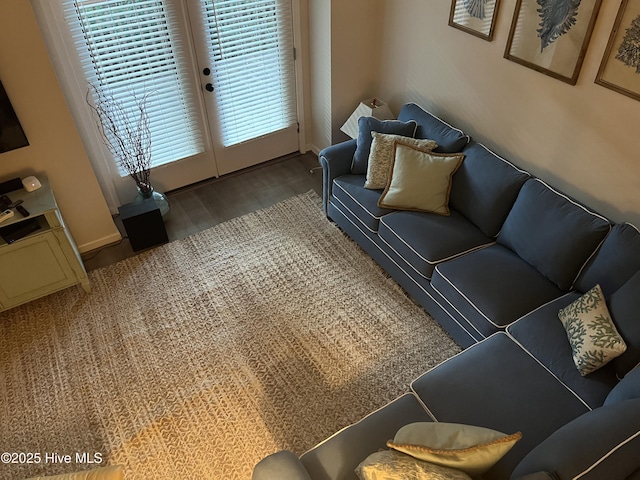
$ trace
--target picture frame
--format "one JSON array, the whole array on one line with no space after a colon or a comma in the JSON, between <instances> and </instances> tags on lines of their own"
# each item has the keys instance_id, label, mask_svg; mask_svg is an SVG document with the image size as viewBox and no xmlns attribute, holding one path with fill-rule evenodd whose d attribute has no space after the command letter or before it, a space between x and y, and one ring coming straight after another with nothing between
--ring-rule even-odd
<instances>
[{"instance_id":1,"label":"picture frame","mask_svg":"<svg viewBox=\"0 0 640 480\"><path fill-rule=\"evenodd\" d=\"M492 41L497 14L500 0L452 0L448 25L488 41Z\"/></svg>"},{"instance_id":2,"label":"picture frame","mask_svg":"<svg viewBox=\"0 0 640 480\"><path fill-rule=\"evenodd\" d=\"M602 0L583 0L579 3L568 0L517 0L514 14L504 56L507 59L572 85L576 84L599 11ZM567 14L567 3L571 5L578 4Z\"/></svg>"},{"instance_id":3,"label":"picture frame","mask_svg":"<svg viewBox=\"0 0 640 480\"><path fill-rule=\"evenodd\" d=\"M640 0L623 0L621 4L598 71L596 76L595 83L640 101L640 58L637 54L637 46L640 39Z\"/></svg>"}]
</instances>

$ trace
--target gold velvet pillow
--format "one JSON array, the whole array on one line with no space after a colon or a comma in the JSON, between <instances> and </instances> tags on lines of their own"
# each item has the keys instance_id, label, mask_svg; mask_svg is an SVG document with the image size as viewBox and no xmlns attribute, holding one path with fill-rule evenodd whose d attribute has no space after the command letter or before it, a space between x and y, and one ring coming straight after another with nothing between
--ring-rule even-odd
<instances>
[{"instance_id":1,"label":"gold velvet pillow","mask_svg":"<svg viewBox=\"0 0 640 480\"><path fill-rule=\"evenodd\" d=\"M379 207L401 210L408 210L421 211L445 215L450 215L448 204L452 177L464 158L464 154L441 154L423 150L396 142L394 145L395 155L388 184L378 201Z\"/></svg>"},{"instance_id":2,"label":"gold velvet pillow","mask_svg":"<svg viewBox=\"0 0 640 480\"><path fill-rule=\"evenodd\" d=\"M400 452L392 450L383 450L370 455L357 467L355 471L360 480L471 480L471 477L464 472L447 467L436 465L422 461Z\"/></svg>"},{"instance_id":3,"label":"gold velvet pillow","mask_svg":"<svg viewBox=\"0 0 640 480\"><path fill-rule=\"evenodd\" d=\"M122 466L117 465L115 466L109 466L80 472L44 477L40 476L27 479L30 480L124 480L124 475Z\"/></svg>"},{"instance_id":4,"label":"gold velvet pillow","mask_svg":"<svg viewBox=\"0 0 640 480\"><path fill-rule=\"evenodd\" d=\"M430 151L438 147L435 141L427 139L417 139L394 134L388 134L371 131L372 138L373 138L367 166L366 180L364 186L366 189L384 189L387 185L395 153L395 143L401 143L405 145L413 146L424 151Z\"/></svg>"},{"instance_id":5,"label":"gold velvet pillow","mask_svg":"<svg viewBox=\"0 0 640 480\"><path fill-rule=\"evenodd\" d=\"M505 455L522 437L520 432L509 435L486 428L466 425L438 422L420 422L407 425L401 428L393 439L387 442L387 446L422 460L438 465L454 468L473 476L480 475L487 471Z\"/></svg>"}]
</instances>

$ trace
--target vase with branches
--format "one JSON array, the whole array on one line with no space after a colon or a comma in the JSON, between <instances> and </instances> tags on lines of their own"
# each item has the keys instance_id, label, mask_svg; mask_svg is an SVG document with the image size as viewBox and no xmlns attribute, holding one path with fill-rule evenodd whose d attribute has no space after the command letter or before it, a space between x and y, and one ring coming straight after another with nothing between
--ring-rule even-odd
<instances>
[{"instance_id":1,"label":"vase with branches","mask_svg":"<svg viewBox=\"0 0 640 480\"><path fill-rule=\"evenodd\" d=\"M151 136L149 116L147 110L147 103L149 94L139 97L132 93L133 105L128 106L116 98L109 92L90 83L86 96L87 103L91 108L104 144L109 150L120 170L126 172L135 182L140 198L154 198L162 213L164 219L168 213L169 207L168 201L164 195L154 190L150 181L151 155Z\"/></svg>"}]
</instances>

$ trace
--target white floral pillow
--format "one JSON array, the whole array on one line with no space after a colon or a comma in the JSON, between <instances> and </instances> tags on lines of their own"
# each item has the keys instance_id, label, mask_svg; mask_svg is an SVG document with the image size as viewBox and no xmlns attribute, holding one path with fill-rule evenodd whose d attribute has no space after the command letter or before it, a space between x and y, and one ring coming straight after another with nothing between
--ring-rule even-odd
<instances>
[{"instance_id":1,"label":"white floral pillow","mask_svg":"<svg viewBox=\"0 0 640 480\"><path fill-rule=\"evenodd\" d=\"M390 174L391 166L393 162L395 153L394 144L397 142L405 145L412 146L424 151L430 151L438 147L436 141L425 139L417 139L394 134L387 134L376 132L371 132L373 138L369 155L367 167L366 179L364 187L368 189L382 189L386 188Z\"/></svg>"},{"instance_id":2,"label":"white floral pillow","mask_svg":"<svg viewBox=\"0 0 640 480\"><path fill-rule=\"evenodd\" d=\"M572 303L559 311L558 316L565 329L572 348L573 360L581 375L585 376L597 370L626 351L627 347L623 339L618 332L608 310L601 287L597 285Z\"/></svg>"}]
</instances>

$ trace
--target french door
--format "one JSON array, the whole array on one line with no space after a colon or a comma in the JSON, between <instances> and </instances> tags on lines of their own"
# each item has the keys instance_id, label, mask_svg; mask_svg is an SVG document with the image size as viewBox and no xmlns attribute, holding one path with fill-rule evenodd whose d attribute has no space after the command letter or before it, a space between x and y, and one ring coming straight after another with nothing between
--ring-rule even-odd
<instances>
[{"instance_id":1,"label":"french door","mask_svg":"<svg viewBox=\"0 0 640 480\"><path fill-rule=\"evenodd\" d=\"M110 192L106 197L111 208L131 201L136 188L102 146L86 105L87 81L104 89L126 102L132 93L139 98L149 93L152 164L151 180L156 189L168 191L208 178L228 173L299 150L292 4L292 0L32 0L53 57L55 66L102 186Z\"/></svg>"},{"instance_id":2,"label":"french door","mask_svg":"<svg viewBox=\"0 0 640 480\"><path fill-rule=\"evenodd\" d=\"M291 0L187 0L198 65L198 69L218 172L224 174L293 152L298 149L298 129L296 105L293 28Z\"/></svg>"}]
</instances>

